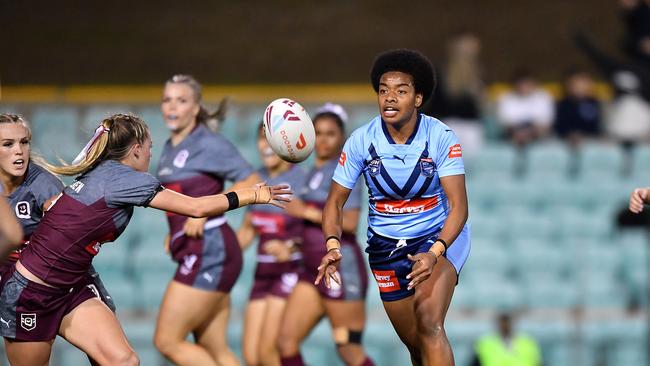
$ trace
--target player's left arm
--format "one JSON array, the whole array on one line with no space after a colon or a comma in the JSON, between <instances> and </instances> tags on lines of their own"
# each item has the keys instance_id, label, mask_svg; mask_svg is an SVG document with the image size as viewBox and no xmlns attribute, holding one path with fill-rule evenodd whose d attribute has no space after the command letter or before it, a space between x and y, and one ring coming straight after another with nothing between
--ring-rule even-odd
<instances>
[{"instance_id":1,"label":"player's left arm","mask_svg":"<svg viewBox=\"0 0 650 366\"><path fill-rule=\"evenodd\" d=\"M439 236L440 239L444 240L447 246L451 246L462 230L468 218L468 202L465 183L465 175L453 175L440 178L441 184L449 201L449 213Z\"/></svg>"}]
</instances>

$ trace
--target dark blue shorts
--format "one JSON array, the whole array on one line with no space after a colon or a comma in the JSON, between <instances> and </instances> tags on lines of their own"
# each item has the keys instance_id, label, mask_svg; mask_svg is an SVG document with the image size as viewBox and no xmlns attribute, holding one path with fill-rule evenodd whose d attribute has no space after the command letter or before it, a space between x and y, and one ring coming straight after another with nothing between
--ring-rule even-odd
<instances>
[{"instance_id":1,"label":"dark blue shorts","mask_svg":"<svg viewBox=\"0 0 650 366\"><path fill-rule=\"evenodd\" d=\"M379 288L380 296L383 301L395 301L414 295L414 289L406 290L410 281L406 277L412 270L413 262L407 258L408 253L412 255L428 251L439 235L439 231L431 234L411 239L396 239L385 237L375 233L370 234L366 251L369 255L369 264ZM466 225L462 231L443 256L452 263L458 275L469 255L471 245L469 229Z\"/></svg>"}]
</instances>

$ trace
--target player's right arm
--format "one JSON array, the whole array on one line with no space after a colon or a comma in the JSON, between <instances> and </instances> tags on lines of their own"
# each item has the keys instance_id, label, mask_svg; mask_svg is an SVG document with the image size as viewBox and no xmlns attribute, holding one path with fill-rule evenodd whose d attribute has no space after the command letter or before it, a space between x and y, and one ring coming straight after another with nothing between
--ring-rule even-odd
<instances>
[{"instance_id":1,"label":"player's right arm","mask_svg":"<svg viewBox=\"0 0 650 366\"><path fill-rule=\"evenodd\" d=\"M644 208L644 204L650 203L650 187L648 188L638 188L634 190L631 194L629 206L630 211L637 214L642 212Z\"/></svg>"},{"instance_id":2,"label":"player's right arm","mask_svg":"<svg viewBox=\"0 0 650 366\"><path fill-rule=\"evenodd\" d=\"M213 216L222 214L230 209L233 209L251 204L270 204L282 208L286 202L291 200L288 196L293 194L287 185L267 186L258 184L252 187L240 189L233 191L237 197L238 203L237 207L230 207L229 199L226 194L221 194L198 197L190 197L174 191L166 189L158 192L148 205L151 207L185 216L194 217L200 217Z\"/></svg>"}]
</instances>

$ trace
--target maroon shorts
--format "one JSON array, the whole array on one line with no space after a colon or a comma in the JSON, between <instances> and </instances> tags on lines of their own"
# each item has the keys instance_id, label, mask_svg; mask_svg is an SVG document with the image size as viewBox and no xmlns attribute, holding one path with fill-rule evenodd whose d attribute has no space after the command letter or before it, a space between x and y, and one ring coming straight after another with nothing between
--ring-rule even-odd
<instances>
[{"instance_id":1,"label":"maroon shorts","mask_svg":"<svg viewBox=\"0 0 650 366\"><path fill-rule=\"evenodd\" d=\"M299 261L292 261L280 263L258 263L255 274L253 285L251 290L250 299L252 300L264 298L268 296L274 296L282 298L288 298L298 281Z\"/></svg>"},{"instance_id":2,"label":"maroon shorts","mask_svg":"<svg viewBox=\"0 0 650 366\"><path fill-rule=\"evenodd\" d=\"M173 239L171 246L172 256L179 264L173 280L202 290L228 292L232 289L241 271L242 265L242 253L235 233L227 223L215 228L205 230L202 238L191 238L184 235Z\"/></svg>"},{"instance_id":3,"label":"maroon shorts","mask_svg":"<svg viewBox=\"0 0 650 366\"><path fill-rule=\"evenodd\" d=\"M355 244L349 244L343 243L341 250L343 256L338 271L341 278L342 285L340 286L332 281L332 286L328 289L325 285L324 279L317 287L321 297L332 300L364 300L366 295L368 283L368 274L363 254L360 248ZM313 284L317 276L317 267L320 265L322 258L326 253L325 246L320 250L302 250L304 266L301 270L299 280Z\"/></svg>"},{"instance_id":4,"label":"maroon shorts","mask_svg":"<svg viewBox=\"0 0 650 366\"><path fill-rule=\"evenodd\" d=\"M49 341L55 338L58 333L62 320L67 314L82 303L89 299L99 297L82 281L76 286L69 288L52 288L29 280L13 269L1 281L2 289L0 293L0 335L13 341L25 341L32 342Z\"/></svg>"}]
</instances>

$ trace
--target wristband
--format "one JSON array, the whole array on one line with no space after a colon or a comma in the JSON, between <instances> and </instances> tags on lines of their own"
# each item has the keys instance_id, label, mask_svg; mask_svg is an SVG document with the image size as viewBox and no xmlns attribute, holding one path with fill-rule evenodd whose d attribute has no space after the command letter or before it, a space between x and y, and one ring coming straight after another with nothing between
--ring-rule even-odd
<instances>
[{"instance_id":1,"label":"wristband","mask_svg":"<svg viewBox=\"0 0 650 366\"><path fill-rule=\"evenodd\" d=\"M444 244L441 241L441 244L443 244L443 246L442 250L438 251L434 250L437 246L438 241L436 241L429 250L429 251L438 257L442 256L446 251Z\"/></svg>"},{"instance_id":2,"label":"wristband","mask_svg":"<svg viewBox=\"0 0 650 366\"><path fill-rule=\"evenodd\" d=\"M329 236L326 240L326 247L328 252L335 249L340 249L341 245L340 240L337 236ZM332 241L334 240L335 242Z\"/></svg>"},{"instance_id":3,"label":"wristband","mask_svg":"<svg viewBox=\"0 0 650 366\"><path fill-rule=\"evenodd\" d=\"M239 208L239 198L237 194L233 191L226 193L225 195L228 201L228 209L226 210L232 210L238 208Z\"/></svg>"},{"instance_id":4,"label":"wristband","mask_svg":"<svg viewBox=\"0 0 650 366\"><path fill-rule=\"evenodd\" d=\"M436 239L436 242L441 242L445 248L445 250L448 249L449 246L446 241L440 238Z\"/></svg>"}]
</instances>

